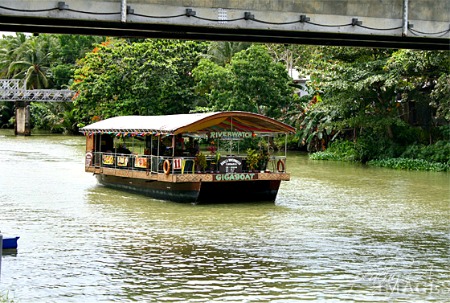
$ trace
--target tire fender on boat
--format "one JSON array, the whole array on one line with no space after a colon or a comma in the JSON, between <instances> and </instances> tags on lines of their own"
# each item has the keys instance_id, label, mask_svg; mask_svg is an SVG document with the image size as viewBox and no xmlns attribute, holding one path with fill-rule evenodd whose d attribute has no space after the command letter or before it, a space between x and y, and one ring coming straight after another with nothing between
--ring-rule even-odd
<instances>
[{"instance_id":1,"label":"tire fender on boat","mask_svg":"<svg viewBox=\"0 0 450 303\"><path fill-rule=\"evenodd\" d=\"M277 171L280 172L284 172L285 170L285 165L283 160L282 162L281 158L279 161L278 159L277 166Z\"/></svg>"},{"instance_id":2,"label":"tire fender on boat","mask_svg":"<svg viewBox=\"0 0 450 303\"><path fill-rule=\"evenodd\" d=\"M163 164L163 170L166 175L168 175L170 172L170 162L169 160L165 160Z\"/></svg>"}]
</instances>

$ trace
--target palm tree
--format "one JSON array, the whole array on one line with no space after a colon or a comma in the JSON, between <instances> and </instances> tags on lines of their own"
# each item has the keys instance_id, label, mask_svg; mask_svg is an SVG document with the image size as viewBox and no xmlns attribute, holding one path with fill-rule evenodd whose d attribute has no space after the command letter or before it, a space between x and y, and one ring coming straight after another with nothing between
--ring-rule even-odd
<instances>
[{"instance_id":1,"label":"palm tree","mask_svg":"<svg viewBox=\"0 0 450 303\"><path fill-rule=\"evenodd\" d=\"M47 36L47 38L42 39L37 39L37 37L32 37L24 42L15 52L15 59L9 64L7 76L10 78L16 78L23 79L25 84L28 89L38 89L47 88L49 85L49 81L47 77L47 71L49 67L52 54L51 52L53 41L52 37Z\"/></svg>"},{"instance_id":2,"label":"palm tree","mask_svg":"<svg viewBox=\"0 0 450 303\"><path fill-rule=\"evenodd\" d=\"M16 36L3 36L0 40L0 78L6 78L8 73L9 66L11 62L15 61L16 56L16 52L27 39L26 35L22 33L16 33Z\"/></svg>"},{"instance_id":3,"label":"palm tree","mask_svg":"<svg viewBox=\"0 0 450 303\"><path fill-rule=\"evenodd\" d=\"M209 47L207 53L207 57L212 61L221 66L225 66L225 65L230 63L233 56L236 53L246 49L251 46L251 43L241 42L234 42L226 41L224 42L212 42Z\"/></svg>"}]
</instances>

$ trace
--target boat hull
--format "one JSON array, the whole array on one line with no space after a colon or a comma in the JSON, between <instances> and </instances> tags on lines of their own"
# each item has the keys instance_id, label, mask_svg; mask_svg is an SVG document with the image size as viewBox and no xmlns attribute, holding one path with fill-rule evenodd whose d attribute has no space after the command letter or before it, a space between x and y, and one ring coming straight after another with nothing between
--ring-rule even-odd
<instances>
[{"instance_id":1,"label":"boat hull","mask_svg":"<svg viewBox=\"0 0 450 303\"><path fill-rule=\"evenodd\" d=\"M178 183L173 183L133 178L128 178L106 175L96 175L98 182L103 185L108 187L130 191L146 195L156 199L167 200L178 202L186 202L190 203L198 201L201 183L200 182Z\"/></svg>"},{"instance_id":2,"label":"boat hull","mask_svg":"<svg viewBox=\"0 0 450 303\"><path fill-rule=\"evenodd\" d=\"M244 181L222 182L206 182L202 183L200 194L198 200L200 202L246 202L267 201L274 202L276 198L281 181L279 180L260 180L256 181Z\"/></svg>"},{"instance_id":3,"label":"boat hull","mask_svg":"<svg viewBox=\"0 0 450 303\"><path fill-rule=\"evenodd\" d=\"M197 203L234 202L247 201L275 201L281 181L276 180L239 181L225 182L176 182L176 183L115 176L100 174L95 175L99 183L105 186L117 189L130 191L146 195L156 199L167 200L178 202Z\"/></svg>"}]
</instances>

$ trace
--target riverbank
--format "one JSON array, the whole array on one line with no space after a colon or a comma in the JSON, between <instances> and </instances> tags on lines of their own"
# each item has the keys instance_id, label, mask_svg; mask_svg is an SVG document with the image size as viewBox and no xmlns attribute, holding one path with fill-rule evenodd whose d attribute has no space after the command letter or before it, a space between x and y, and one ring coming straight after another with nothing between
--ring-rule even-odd
<instances>
[{"instance_id":1,"label":"riverbank","mask_svg":"<svg viewBox=\"0 0 450 303\"><path fill-rule=\"evenodd\" d=\"M391 157L383 156L383 152L379 152L379 158L369 159L363 155L367 152L363 151L356 145L353 142L340 140L333 143L327 150L310 154L310 159L315 160L328 160L350 162L361 162L370 166L374 166L395 169L412 170L423 171L446 172L450 171L450 142L441 140L429 145L418 145L416 144L406 147L399 157Z\"/></svg>"}]
</instances>

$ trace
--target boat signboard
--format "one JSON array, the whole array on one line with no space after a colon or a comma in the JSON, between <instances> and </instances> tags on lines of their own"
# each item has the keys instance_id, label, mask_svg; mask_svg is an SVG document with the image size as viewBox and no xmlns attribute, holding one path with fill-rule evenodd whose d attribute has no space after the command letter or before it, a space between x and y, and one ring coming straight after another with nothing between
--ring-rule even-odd
<instances>
[{"instance_id":1,"label":"boat signboard","mask_svg":"<svg viewBox=\"0 0 450 303\"><path fill-rule=\"evenodd\" d=\"M220 173L241 173L242 171L242 160L238 158L230 157L226 157L224 158L220 158L219 163L219 169Z\"/></svg>"},{"instance_id":2,"label":"boat signboard","mask_svg":"<svg viewBox=\"0 0 450 303\"><path fill-rule=\"evenodd\" d=\"M247 181L254 180L258 179L258 174L256 173L228 173L226 174L215 174L213 180L216 181Z\"/></svg>"}]
</instances>

